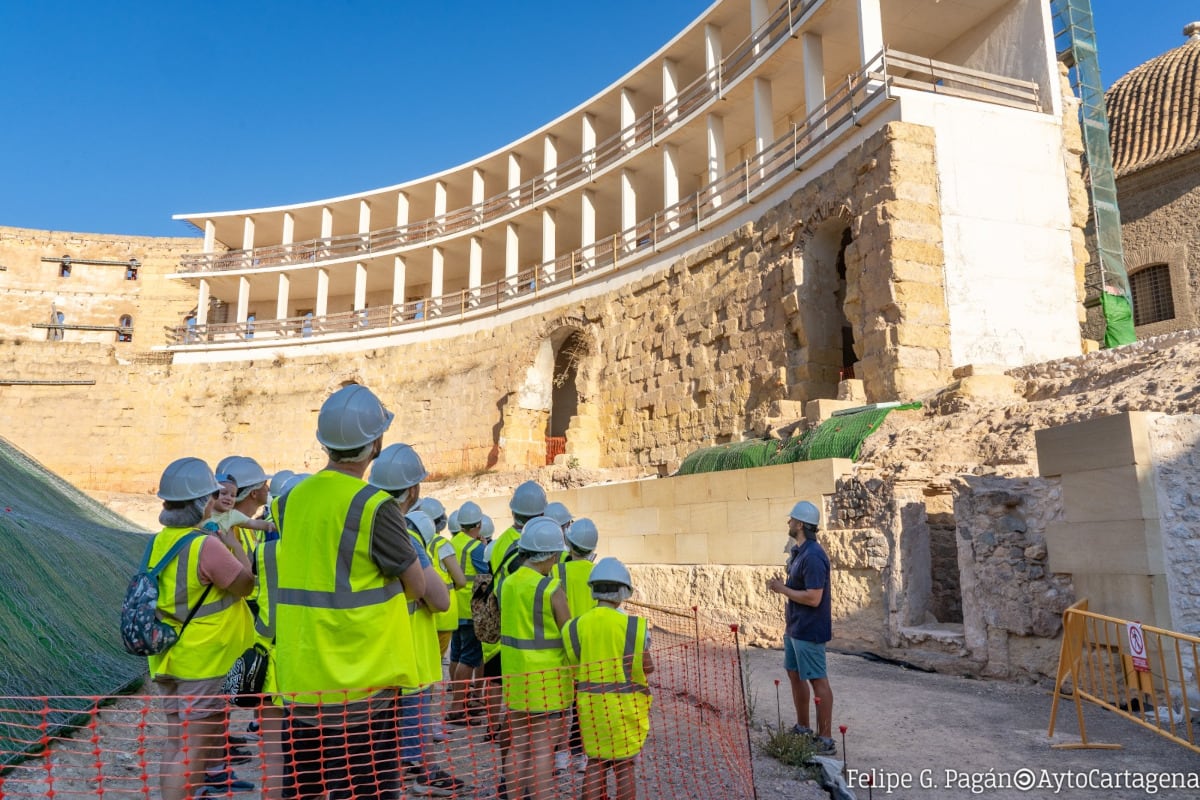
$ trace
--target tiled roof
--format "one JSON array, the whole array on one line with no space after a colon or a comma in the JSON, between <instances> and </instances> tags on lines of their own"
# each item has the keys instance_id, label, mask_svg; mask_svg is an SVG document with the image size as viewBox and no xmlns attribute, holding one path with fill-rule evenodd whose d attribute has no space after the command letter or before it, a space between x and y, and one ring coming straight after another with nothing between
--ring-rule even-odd
<instances>
[{"instance_id":1,"label":"tiled roof","mask_svg":"<svg viewBox=\"0 0 1200 800\"><path fill-rule=\"evenodd\" d=\"M1108 116L1114 169L1118 177L1134 173L1144 168L1200 149L1200 23L1191 23L1183 30L1188 39L1184 44L1137 67L1114 83L1105 95Z\"/></svg>"}]
</instances>

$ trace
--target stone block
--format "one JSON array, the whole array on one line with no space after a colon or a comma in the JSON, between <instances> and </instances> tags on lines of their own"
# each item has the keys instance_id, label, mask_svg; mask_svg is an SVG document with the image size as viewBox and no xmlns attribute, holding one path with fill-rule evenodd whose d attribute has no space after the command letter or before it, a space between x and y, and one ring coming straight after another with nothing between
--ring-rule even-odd
<instances>
[{"instance_id":1,"label":"stone block","mask_svg":"<svg viewBox=\"0 0 1200 800\"><path fill-rule=\"evenodd\" d=\"M744 563L748 565L784 567L787 557L784 548L788 541L786 530L781 529L780 531L771 533L754 533L750 535Z\"/></svg>"},{"instance_id":2,"label":"stone block","mask_svg":"<svg viewBox=\"0 0 1200 800\"><path fill-rule=\"evenodd\" d=\"M1090 574L1072 576L1076 600L1087 599L1089 611L1154 626L1171 628L1171 618L1165 576L1153 575Z\"/></svg>"},{"instance_id":3,"label":"stone block","mask_svg":"<svg viewBox=\"0 0 1200 800\"><path fill-rule=\"evenodd\" d=\"M805 418L811 422L816 423L829 419L835 411L857 407L863 405L862 401L852 400L837 400L821 398L808 401L805 405Z\"/></svg>"},{"instance_id":4,"label":"stone block","mask_svg":"<svg viewBox=\"0 0 1200 800\"><path fill-rule=\"evenodd\" d=\"M712 502L689 505L689 531L699 533L718 533L726 530L727 512L727 503Z\"/></svg>"},{"instance_id":5,"label":"stone block","mask_svg":"<svg viewBox=\"0 0 1200 800\"><path fill-rule=\"evenodd\" d=\"M1076 523L1058 522L1046 525L1047 566L1050 571L1075 575L1088 574L1160 575L1165 573L1158 520L1119 520L1121 521Z\"/></svg>"},{"instance_id":6,"label":"stone block","mask_svg":"<svg viewBox=\"0 0 1200 800\"><path fill-rule=\"evenodd\" d=\"M1062 484L1064 519L1069 523L1080 523L1131 520L1157 520L1159 516L1151 468L1137 465L1126 466L1067 473L1061 477Z\"/></svg>"},{"instance_id":7,"label":"stone block","mask_svg":"<svg viewBox=\"0 0 1200 800\"><path fill-rule=\"evenodd\" d=\"M744 564L747 558L747 554L751 539L751 534L738 530L723 530L719 532L712 532L708 537L708 550L710 563L714 564L729 565Z\"/></svg>"},{"instance_id":8,"label":"stone block","mask_svg":"<svg viewBox=\"0 0 1200 800\"><path fill-rule=\"evenodd\" d=\"M641 481L627 481L618 483L606 484L602 486L607 497L609 509L629 509L642 507L641 490Z\"/></svg>"},{"instance_id":9,"label":"stone block","mask_svg":"<svg viewBox=\"0 0 1200 800\"><path fill-rule=\"evenodd\" d=\"M676 563L702 565L710 563L709 544L710 535L706 534L682 533L675 535L675 545Z\"/></svg>"},{"instance_id":10,"label":"stone block","mask_svg":"<svg viewBox=\"0 0 1200 800\"><path fill-rule=\"evenodd\" d=\"M730 503L726 505L724 529L728 531L735 531L745 533L751 533L764 532L778 526L777 522L773 526L768 503L761 500L747 500L736 503Z\"/></svg>"},{"instance_id":11,"label":"stone block","mask_svg":"<svg viewBox=\"0 0 1200 800\"><path fill-rule=\"evenodd\" d=\"M647 479L639 482L643 505L662 507L675 505L675 491L677 486L689 476L682 476L675 478Z\"/></svg>"},{"instance_id":12,"label":"stone block","mask_svg":"<svg viewBox=\"0 0 1200 800\"><path fill-rule=\"evenodd\" d=\"M822 459L816 461L798 462L791 465L793 470L793 488L792 495L796 500L807 499L821 506L816 497L833 494L836 488L836 480L852 471L854 462L850 459Z\"/></svg>"},{"instance_id":13,"label":"stone block","mask_svg":"<svg viewBox=\"0 0 1200 800\"><path fill-rule=\"evenodd\" d=\"M647 534L657 534L662 532L660 521L660 509L652 507L628 508L622 511L625 529L628 533Z\"/></svg>"},{"instance_id":14,"label":"stone block","mask_svg":"<svg viewBox=\"0 0 1200 800\"><path fill-rule=\"evenodd\" d=\"M602 535L598 544L598 551L606 556L610 556L620 559L623 563L630 564L651 563L644 560L644 536L632 536L628 535L606 536Z\"/></svg>"},{"instance_id":15,"label":"stone block","mask_svg":"<svg viewBox=\"0 0 1200 800\"><path fill-rule=\"evenodd\" d=\"M684 533L692 531L691 506L684 505L680 506L663 506L658 508L658 533ZM604 533L602 529L601 536Z\"/></svg>"},{"instance_id":16,"label":"stone block","mask_svg":"<svg viewBox=\"0 0 1200 800\"><path fill-rule=\"evenodd\" d=\"M865 404L867 400L864 384L861 379L848 379L839 382L837 400L857 401Z\"/></svg>"},{"instance_id":17,"label":"stone block","mask_svg":"<svg viewBox=\"0 0 1200 800\"><path fill-rule=\"evenodd\" d=\"M743 471L746 475L746 498L751 500L790 496L793 486L792 465L788 464L763 467Z\"/></svg>"},{"instance_id":18,"label":"stone block","mask_svg":"<svg viewBox=\"0 0 1200 800\"><path fill-rule=\"evenodd\" d=\"M1151 412L1124 412L1118 414L1036 431L1035 438L1040 476L1049 476L1129 465L1151 465L1151 458L1148 425L1158 415Z\"/></svg>"}]
</instances>

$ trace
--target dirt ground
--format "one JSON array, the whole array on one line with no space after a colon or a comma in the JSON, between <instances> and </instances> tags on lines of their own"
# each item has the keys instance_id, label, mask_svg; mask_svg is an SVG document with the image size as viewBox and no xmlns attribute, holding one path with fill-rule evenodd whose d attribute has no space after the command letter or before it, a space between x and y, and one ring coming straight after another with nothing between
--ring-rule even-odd
<instances>
[{"instance_id":1,"label":"dirt ground","mask_svg":"<svg viewBox=\"0 0 1200 800\"><path fill-rule=\"evenodd\" d=\"M1061 702L1054 739L1046 738L1052 699L1050 688L980 680L914 671L849 655L829 653L829 675L835 698L833 728L846 724L845 748L836 732L840 755L847 755L858 798L961 798L978 795L993 800L1064 797L1089 798L1200 798L1199 789L1160 789L1156 793L1134 788L1074 788L1036 785L1029 790L988 788L989 783L1016 780L1018 770L1032 770L1036 781L1078 780L1092 769L1095 781L1122 780L1132 783L1148 773L1181 773L1194 784L1200 780L1200 755L1097 706L1085 708L1085 722L1089 741L1122 744L1119 750L1054 750L1051 744L1080 742L1073 703ZM780 651L752 649L748 653L751 696L757 723L775 728L777 715L775 679L780 679L780 706L785 727L796 722ZM761 799L785 796L770 791L771 777L755 776ZM883 789L886 783L908 782L912 788ZM874 770L874 788L868 792L867 777Z\"/></svg>"}]
</instances>

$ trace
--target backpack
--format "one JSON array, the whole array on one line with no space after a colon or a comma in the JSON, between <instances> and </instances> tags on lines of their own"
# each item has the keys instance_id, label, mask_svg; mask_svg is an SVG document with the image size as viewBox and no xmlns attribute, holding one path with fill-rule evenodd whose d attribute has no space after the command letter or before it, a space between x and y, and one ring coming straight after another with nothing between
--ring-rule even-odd
<instances>
[{"instance_id":1,"label":"backpack","mask_svg":"<svg viewBox=\"0 0 1200 800\"><path fill-rule=\"evenodd\" d=\"M499 600L493 588L495 582L492 575L483 574L474 576L474 585L471 602L472 617L476 636L481 643L494 644L501 639ZM506 567L513 569L520 566L524 559L520 557L518 549L514 547L502 560L498 568L499 575L504 576Z\"/></svg>"},{"instance_id":2,"label":"backpack","mask_svg":"<svg viewBox=\"0 0 1200 800\"><path fill-rule=\"evenodd\" d=\"M203 603L211 589L211 584L207 586L195 606L191 608L178 632L168 623L158 618L157 609L158 590L157 577L170 562L197 537L204 535L201 531L192 531L174 544L156 566L148 568L154 542L153 538L148 544L142 562L141 568L130 581L121 607L120 628L122 643L128 653L141 656L160 655L170 649L178 640L184 629Z\"/></svg>"}]
</instances>

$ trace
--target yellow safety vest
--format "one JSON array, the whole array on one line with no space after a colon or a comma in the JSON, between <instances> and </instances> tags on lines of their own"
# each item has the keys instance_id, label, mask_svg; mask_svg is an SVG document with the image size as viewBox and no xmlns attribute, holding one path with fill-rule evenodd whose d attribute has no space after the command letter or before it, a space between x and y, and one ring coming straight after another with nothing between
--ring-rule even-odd
<instances>
[{"instance_id":1,"label":"yellow safety vest","mask_svg":"<svg viewBox=\"0 0 1200 800\"><path fill-rule=\"evenodd\" d=\"M556 565L555 569L559 582L564 586L571 617L577 617L596 607L588 581L594 565L589 559L573 559Z\"/></svg>"},{"instance_id":2,"label":"yellow safety vest","mask_svg":"<svg viewBox=\"0 0 1200 800\"><path fill-rule=\"evenodd\" d=\"M554 617L551 596L559 583L553 574L544 576L528 566L522 566L503 579L500 591L501 637L504 700L510 709L529 712L547 712L568 708L573 702L572 677L568 669L560 631Z\"/></svg>"},{"instance_id":3,"label":"yellow safety vest","mask_svg":"<svg viewBox=\"0 0 1200 800\"><path fill-rule=\"evenodd\" d=\"M440 535L435 533L432 541L425 545L428 554L435 570L447 586L449 597L449 608L443 612L434 612L436 630L440 632L456 630L458 626L459 612L458 608L457 591L454 586L453 580L443 563L438 551L443 544L450 544L450 542Z\"/></svg>"},{"instance_id":4,"label":"yellow safety vest","mask_svg":"<svg viewBox=\"0 0 1200 800\"><path fill-rule=\"evenodd\" d=\"M644 649L646 638L646 622L643 618L627 615L607 606L598 606L580 617L569 620L563 630L568 661L579 666L576 677L577 705L580 731L585 751L589 757L600 759L624 759L635 755L642 749L650 728L649 715L652 699L644 669Z\"/></svg>"},{"instance_id":5,"label":"yellow safety vest","mask_svg":"<svg viewBox=\"0 0 1200 800\"><path fill-rule=\"evenodd\" d=\"M408 603L411 625L411 638L417 665L417 682L403 685L407 689L420 689L441 681L442 677L441 649L438 637L434 611L425 603L416 601ZM414 547L420 548L425 547L420 535L410 530L409 534L412 538Z\"/></svg>"},{"instance_id":6,"label":"yellow safety vest","mask_svg":"<svg viewBox=\"0 0 1200 800\"><path fill-rule=\"evenodd\" d=\"M213 585L176 644L164 653L148 657L150 677L166 676L184 680L201 680L223 676L252 640L252 622L248 608L240 598ZM173 564L167 565L157 577L159 616L178 630L208 586L200 582L199 569L200 550L208 536L204 535L195 538L180 551ZM165 528L154 538L149 564L157 564L177 541L195 529L189 528Z\"/></svg>"},{"instance_id":7,"label":"yellow safety vest","mask_svg":"<svg viewBox=\"0 0 1200 800\"><path fill-rule=\"evenodd\" d=\"M463 588L455 590L459 624L472 621L471 601L473 592L473 578L479 574L471 558L472 554L479 548L484 546L483 542L461 532L455 534L451 542L455 550L455 554L466 579L466 584Z\"/></svg>"},{"instance_id":8,"label":"yellow safety vest","mask_svg":"<svg viewBox=\"0 0 1200 800\"><path fill-rule=\"evenodd\" d=\"M382 574L370 555L372 528L379 507L393 498L358 478L325 469L302 482L277 502L274 510L281 537L275 549L278 568L278 586L272 616L276 634L277 685L287 701L314 705L322 700L320 692L337 692L324 698L328 702L349 702L370 696L385 688L416 685L418 678L410 619L402 581Z\"/></svg>"},{"instance_id":9,"label":"yellow safety vest","mask_svg":"<svg viewBox=\"0 0 1200 800\"><path fill-rule=\"evenodd\" d=\"M254 553L257 580L255 594L257 605L254 621L256 643L262 645L267 651L268 666L265 677L263 690L264 694L271 694L277 691L275 659L275 636L273 620L274 610L274 595L270 589L278 585L278 569L276 555L277 540L261 543Z\"/></svg>"},{"instance_id":10,"label":"yellow safety vest","mask_svg":"<svg viewBox=\"0 0 1200 800\"><path fill-rule=\"evenodd\" d=\"M500 534L494 541L491 554L489 558L489 562L493 576L495 576L502 560L510 549L515 546L520 537L520 532L513 527L510 527Z\"/></svg>"}]
</instances>

